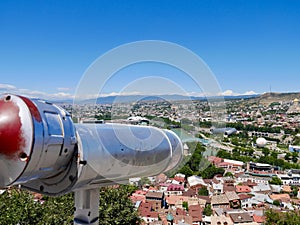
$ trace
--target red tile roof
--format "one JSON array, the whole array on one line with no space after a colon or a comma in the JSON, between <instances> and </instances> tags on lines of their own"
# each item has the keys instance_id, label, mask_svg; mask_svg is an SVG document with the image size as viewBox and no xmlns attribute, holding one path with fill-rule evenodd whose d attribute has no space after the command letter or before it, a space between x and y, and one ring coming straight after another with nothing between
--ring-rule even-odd
<instances>
[{"instance_id":1,"label":"red tile roof","mask_svg":"<svg viewBox=\"0 0 300 225\"><path fill-rule=\"evenodd\" d=\"M289 194L271 194L270 197L273 201L275 200L279 200L283 202L290 202L291 199L290 198Z\"/></svg>"},{"instance_id":2,"label":"red tile roof","mask_svg":"<svg viewBox=\"0 0 300 225\"><path fill-rule=\"evenodd\" d=\"M177 208L176 211L176 215L179 215L186 216L187 214L185 210L180 208Z\"/></svg>"},{"instance_id":3,"label":"red tile roof","mask_svg":"<svg viewBox=\"0 0 300 225\"><path fill-rule=\"evenodd\" d=\"M208 204L211 204L211 198L208 196L198 196L199 199L206 200L207 205Z\"/></svg>"},{"instance_id":4,"label":"red tile roof","mask_svg":"<svg viewBox=\"0 0 300 225\"><path fill-rule=\"evenodd\" d=\"M145 217L154 218L158 218L158 212L152 211L143 211L139 212L140 214L140 216Z\"/></svg>"},{"instance_id":5,"label":"red tile roof","mask_svg":"<svg viewBox=\"0 0 300 225\"><path fill-rule=\"evenodd\" d=\"M222 158L217 157L213 156L209 156L208 159L208 161L216 165L217 164L221 163L223 160Z\"/></svg>"},{"instance_id":6,"label":"red tile roof","mask_svg":"<svg viewBox=\"0 0 300 225\"><path fill-rule=\"evenodd\" d=\"M236 191L236 189L234 185L228 184L224 184L223 186L223 190L224 192L231 191Z\"/></svg>"},{"instance_id":7,"label":"red tile roof","mask_svg":"<svg viewBox=\"0 0 300 225\"><path fill-rule=\"evenodd\" d=\"M134 195L135 194L142 195L146 195L147 192L143 190L137 190L132 194Z\"/></svg>"},{"instance_id":8,"label":"red tile roof","mask_svg":"<svg viewBox=\"0 0 300 225\"><path fill-rule=\"evenodd\" d=\"M140 216L145 217L158 218L158 212L151 211L152 204L147 202L144 203L142 202L139 207L138 210Z\"/></svg>"},{"instance_id":9,"label":"red tile roof","mask_svg":"<svg viewBox=\"0 0 300 225\"><path fill-rule=\"evenodd\" d=\"M266 217L264 216L259 216L254 214L253 217L254 222L260 223L264 223L266 221Z\"/></svg>"},{"instance_id":10,"label":"red tile roof","mask_svg":"<svg viewBox=\"0 0 300 225\"><path fill-rule=\"evenodd\" d=\"M153 191L149 192L151 191L147 192L146 197L146 199L150 198L161 199L164 197L164 193L162 192L151 192Z\"/></svg>"},{"instance_id":11,"label":"red tile roof","mask_svg":"<svg viewBox=\"0 0 300 225\"><path fill-rule=\"evenodd\" d=\"M181 202L185 201L187 202L189 197L185 196L180 196L172 195L167 197L166 198L166 202L170 205L174 205L179 201L183 201Z\"/></svg>"},{"instance_id":12,"label":"red tile roof","mask_svg":"<svg viewBox=\"0 0 300 225\"><path fill-rule=\"evenodd\" d=\"M141 195L133 195L129 197L133 203L136 203L138 201L145 202L146 201L146 197Z\"/></svg>"},{"instance_id":13,"label":"red tile roof","mask_svg":"<svg viewBox=\"0 0 300 225\"><path fill-rule=\"evenodd\" d=\"M167 191L184 191L184 186L182 185L172 184L168 186Z\"/></svg>"},{"instance_id":14,"label":"red tile roof","mask_svg":"<svg viewBox=\"0 0 300 225\"><path fill-rule=\"evenodd\" d=\"M252 198L252 196L247 194L241 194L237 195L240 197L240 200L244 200L247 199Z\"/></svg>"},{"instance_id":15,"label":"red tile roof","mask_svg":"<svg viewBox=\"0 0 300 225\"><path fill-rule=\"evenodd\" d=\"M174 179L175 180L182 183L185 182L185 177L177 176L175 176Z\"/></svg>"},{"instance_id":16,"label":"red tile roof","mask_svg":"<svg viewBox=\"0 0 300 225\"><path fill-rule=\"evenodd\" d=\"M196 190L192 189L189 189L181 194L184 196L192 197L197 195L197 194Z\"/></svg>"},{"instance_id":17,"label":"red tile roof","mask_svg":"<svg viewBox=\"0 0 300 225\"><path fill-rule=\"evenodd\" d=\"M250 193L251 192L251 188L249 186L241 185L237 185L236 188L236 192L239 193Z\"/></svg>"},{"instance_id":18,"label":"red tile roof","mask_svg":"<svg viewBox=\"0 0 300 225\"><path fill-rule=\"evenodd\" d=\"M202 214L203 208L200 207L200 205L193 205L189 206L189 215L192 216L193 220L193 222L203 221L202 220Z\"/></svg>"}]
</instances>

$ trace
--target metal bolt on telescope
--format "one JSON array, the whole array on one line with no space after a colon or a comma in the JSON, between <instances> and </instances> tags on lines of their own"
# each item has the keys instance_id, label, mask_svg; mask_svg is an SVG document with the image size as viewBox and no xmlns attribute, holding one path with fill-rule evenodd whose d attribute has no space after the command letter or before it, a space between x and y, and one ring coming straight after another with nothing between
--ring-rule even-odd
<instances>
[{"instance_id":1,"label":"metal bolt on telescope","mask_svg":"<svg viewBox=\"0 0 300 225\"><path fill-rule=\"evenodd\" d=\"M144 177L158 174L176 167L181 161L183 149L181 141L176 134L168 130L162 130L154 127L144 126L113 124L74 124L71 119L70 114L58 106L49 102L16 95L6 94L0 96L0 187L5 188L10 186L19 185L24 188L47 195L60 195L75 191L75 207L74 224L98 224L99 192L98 187L127 182L130 177Z\"/></svg>"}]
</instances>

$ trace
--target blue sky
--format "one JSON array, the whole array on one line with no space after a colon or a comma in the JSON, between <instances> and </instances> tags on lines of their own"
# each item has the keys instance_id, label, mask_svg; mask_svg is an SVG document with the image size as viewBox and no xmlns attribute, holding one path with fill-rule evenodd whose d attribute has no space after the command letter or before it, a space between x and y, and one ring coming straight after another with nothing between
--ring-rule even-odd
<instances>
[{"instance_id":1,"label":"blue sky","mask_svg":"<svg viewBox=\"0 0 300 225\"><path fill-rule=\"evenodd\" d=\"M148 40L162 40L176 43L189 49L201 57L214 73L222 90L227 93L243 93L251 91L262 93L271 90L275 92L289 92L300 91L300 2L287 0L277 1L257 0L241 1L237 0L233 1L196 0L192 1L99 1L14 1L2 0L0 4L0 92L16 91L30 95L39 95L46 97L58 97L63 98L72 96L80 79L91 63L104 53L120 45L135 41ZM137 71L144 75L163 75L175 82L179 73L172 68L168 70L164 67L156 66L153 70L147 66L139 66L133 70L125 69L122 74L123 78L113 79L105 89L105 93L118 92L124 87L124 77L130 81L137 78ZM182 83L188 92L195 92L199 91L187 78Z\"/></svg>"}]
</instances>

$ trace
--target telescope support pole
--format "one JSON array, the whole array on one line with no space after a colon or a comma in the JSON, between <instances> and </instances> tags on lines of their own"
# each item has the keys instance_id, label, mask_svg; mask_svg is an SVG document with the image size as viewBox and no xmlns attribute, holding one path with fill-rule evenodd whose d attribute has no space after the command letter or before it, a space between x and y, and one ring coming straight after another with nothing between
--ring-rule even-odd
<instances>
[{"instance_id":1,"label":"telescope support pole","mask_svg":"<svg viewBox=\"0 0 300 225\"><path fill-rule=\"evenodd\" d=\"M98 225L99 223L99 205L100 193L98 188L94 188L96 189L83 189L75 191L75 206L74 221L74 225Z\"/></svg>"}]
</instances>

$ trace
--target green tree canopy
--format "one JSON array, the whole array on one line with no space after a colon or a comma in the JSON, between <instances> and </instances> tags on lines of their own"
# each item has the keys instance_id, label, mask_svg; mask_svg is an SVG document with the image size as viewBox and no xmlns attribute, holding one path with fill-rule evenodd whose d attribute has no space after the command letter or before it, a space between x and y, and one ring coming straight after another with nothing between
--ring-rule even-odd
<instances>
[{"instance_id":1,"label":"green tree canopy","mask_svg":"<svg viewBox=\"0 0 300 225\"><path fill-rule=\"evenodd\" d=\"M210 179L214 177L215 175L219 174L223 175L225 171L223 168L218 168L211 164L211 165L199 173L200 176L205 179Z\"/></svg>"},{"instance_id":2,"label":"green tree canopy","mask_svg":"<svg viewBox=\"0 0 300 225\"><path fill-rule=\"evenodd\" d=\"M100 189L100 196L99 219L99 224L104 225L116 225L139 224L140 220L138 214L128 196L129 194L126 186L123 185L118 188L113 188L107 187Z\"/></svg>"},{"instance_id":3,"label":"green tree canopy","mask_svg":"<svg viewBox=\"0 0 300 225\"><path fill-rule=\"evenodd\" d=\"M206 187L201 187L200 189L199 187L198 193L199 195L204 196L208 196L209 194L209 193Z\"/></svg>"},{"instance_id":4,"label":"green tree canopy","mask_svg":"<svg viewBox=\"0 0 300 225\"><path fill-rule=\"evenodd\" d=\"M211 208L211 205L209 204L207 205L206 206L203 211L203 214L206 216L211 216L213 212Z\"/></svg>"},{"instance_id":5,"label":"green tree canopy","mask_svg":"<svg viewBox=\"0 0 300 225\"><path fill-rule=\"evenodd\" d=\"M273 205L278 206L280 206L280 201L278 200L274 200L273 203Z\"/></svg>"},{"instance_id":6,"label":"green tree canopy","mask_svg":"<svg viewBox=\"0 0 300 225\"><path fill-rule=\"evenodd\" d=\"M188 202L184 201L182 204L182 207L188 211Z\"/></svg>"},{"instance_id":7,"label":"green tree canopy","mask_svg":"<svg viewBox=\"0 0 300 225\"><path fill-rule=\"evenodd\" d=\"M273 176L271 180L268 182L271 184L278 185L282 185L282 182L280 178L276 176Z\"/></svg>"},{"instance_id":8,"label":"green tree canopy","mask_svg":"<svg viewBox=\"0 0 300 225\"><path fill-rule=\"evenodd\" d=\"M74 194L72 193L58 197L51 197L45 196L43 197L44 203L34 201L33 194L28 191L13 188L0 195L0 224L11 225L55 225L59 224L65 225L73 224L74 208ZM130 186L122 185L118 188L114 188L108 187L100 189L99 223L103 225L116 225L139 224L140 220L138 214L133 205L128 197L130 193L135 190Z\"/></svg>"},{"instance_id":9,"label":"green tree canopy","mask_svg":"<svg viewBox=\"0 0 300 225\"><path fill-rule=\"evenodd\" d=\"M262 154L263 153L265 157L269 155L270 151L268 148L263 148L262 150Z\"/></svg>"},{"instance_id":10,"label":"green tree canopy","mask_svg":"<svg viewBox=\"0 0 300 225\"><path fill-rule=\"evenodd\" d=\"M193 171L191 169L188 165L186 165L182 167L179 171L179 173L181 173L185 175L187 177L192 176L193 175Z\"/></svg>"},{"instance_id":11,"label":"green tree canopy","mask_svg":"<svg viewBox=\"0 0 300 225\"><path fill-rule=\"evenodd\" d=\"M224 175L225 177L229 177L233 178L235 176L230 172L226 172Z\"/></svg>"},{"instance_id":12,"label":"green tree canopy","mask_svg":"<svg viewBox=\"0 0 300 225\"><path fill-rule=\"evenodd\" d=\"M300 224L300 213L299 211L281 212L275 212L274 210L270 210L265 213L266 217L266 221L265 225L293 225Z\"/></svg>"}]
</instances>

